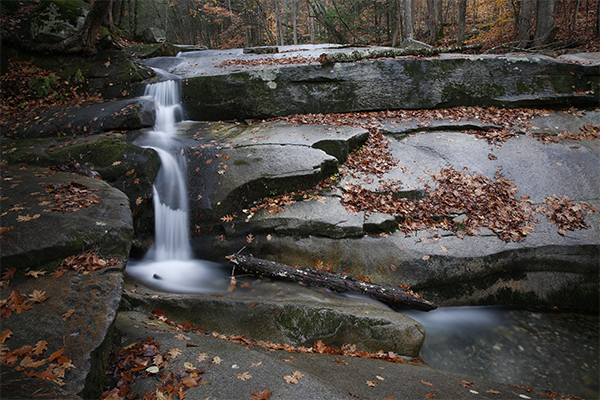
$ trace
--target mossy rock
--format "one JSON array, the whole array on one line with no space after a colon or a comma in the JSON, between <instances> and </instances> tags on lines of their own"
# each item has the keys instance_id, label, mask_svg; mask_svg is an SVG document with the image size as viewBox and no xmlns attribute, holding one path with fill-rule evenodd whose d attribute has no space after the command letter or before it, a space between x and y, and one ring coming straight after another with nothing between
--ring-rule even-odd
<instances>
[{"instance_id":1,"label":"mossy rock","mask_svg":"<svg viewBox=\"0 0 600 400\"><path fill-rule=\"evenodd\" d=\"M160 160L158 155L154 150L140 147L130 144L122 134L108 133L80 138L65 138L10 140L3 143L2 152L2 157L8 164L23 163L47 167L52 166L65 166L69 169L74 168L75 163L79 165L78 172L90 175L96 173L104 180L127 195L134 218L135 236L138 239L152 235L154 228L154 215L152 205L152 187L160 166Z\"/></svg>"},{"instance_id":2,"label":"mossy rock","mask_svg":"<svg viewBox=\"0 0 600 400\"><path fill-rule=\"evenodd\" d=\"M40 3L36 9L31 20L29 28L34 48L36 43L42 44L53 43L57 43L71 36L76 35L83 26L85 18L92 5L80 0L49 0Z\"/></svg>"}]
</instances>

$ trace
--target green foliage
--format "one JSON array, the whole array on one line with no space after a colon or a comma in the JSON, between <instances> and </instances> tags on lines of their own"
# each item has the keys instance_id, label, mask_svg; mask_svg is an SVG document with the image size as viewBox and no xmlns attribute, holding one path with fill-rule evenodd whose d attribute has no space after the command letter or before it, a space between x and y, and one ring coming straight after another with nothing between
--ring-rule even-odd
<instances>
[{"instance_id":1,"label":"green foliage","mask_svg":"<svg viewBox=\"0 0 600 400\"><path fill-rule=\"evenodd\" d=\"M54 91L56 94L55 90L54 90L57 84L57 79L56 75L52 74L47 77L38 76L30 80L28 84L29 88L34 89L40 98L47 96Z\"/></svg>"}]
</instances>

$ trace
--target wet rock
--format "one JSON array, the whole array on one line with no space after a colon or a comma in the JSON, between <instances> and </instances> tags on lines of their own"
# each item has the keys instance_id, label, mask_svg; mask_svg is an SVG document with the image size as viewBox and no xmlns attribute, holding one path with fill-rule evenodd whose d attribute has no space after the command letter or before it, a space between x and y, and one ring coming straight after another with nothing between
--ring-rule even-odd
<instances>
[{"instance_id":1,"label":"wet rock","mask_svg":"<svg viewBox=\"0 0 600 400\"><path fill-rule=\"evenodd\" d=\"M64 138L8 140L3 143L3 159L10 163L24 163L54 168L59 171L68 171L100 178L127 195L127 202L133 214L136 242L141 243L154 233L154 214L152 206L152 187L160 166L158 154L153 150L131 145L122 134L107 133L75 138ZM134 132L129 132L130 136L135 137ZM47 170L39 174L49 174Z\"/></svg>"},{"instance_id":2,"label":"wet rock","mask_svg":"<svg viewBox=\"0 0 600 400\"><path fill-rule=\"evenodd\" d=\"M284 206L276 213L259 212L246 220L244 214L229 222L222 222L224 236L197 233L192 242L198 254L216 260L247 247L254 256L284 263L314 266L317 261L329 262L337 272L348 269L352 275L368 276L375 282L391 285L408 284L430 301L443 305L492 304L529 304L597 309L598 301L597 262L600 250L600 214L595 212L585 218L589 228L559 234L557 226L538 213L536 228L521 242L505 242L488 229L482 229L478 235L460 238L450 231L425 231L407 235L397 231L401 220L392 215L352 215L339 205L340 191L334 190L307 201ZM503 176L515 184L521 194L529 196L534 204L543 204L545 197L566 195L574 202L585 202L600 209L597 197L600 166L600 151L595 140L566 141L545 144L528 135L518 135L499 145L492 145L474 135L451 131L436 131L434 126L451 127L443 121L431 123L433 131L405 137L405 131L414 131L413 124L398 124L395 129L401 140L392 140L391 150L400 165L380 178L402 181L401 193L408 197L424 195L426 185L436 184L430 174L446 167L480 173L492 179L500 167ZM571 130L596 121L598 112L588 112L576 117L559 113L533 120L531 124L541 130L551 126L554 131ZM356 181L375 191L379 177L372 180L347 177L338 186ZM261 138L261 131L256 131L254 138ZM466 216L457 214L456 221Z\"/></svg>"},{"instance_id":3,"label":"wet rock","mask_svg":"<svg viewBox=\"0 0 600 400\"><path fill-rule=\"evenodd\" d=\"M2 169L4 182L11 182L3 191L3 207L7 213L3 218L3 225L7 228L2 235L2 269L15 267L20 271L30 268L39 268L52 270L66 257L92 248L104 256L113 256L128 257L133 232L131 213L128 199L123 193L100 180L67 173L57 173L38 167L18 165ZM49 192L53 185L66 185L74 183L80 186L74 186L74 192L79 194L84 187L92 193L88 203L74 197L70 200L77 210L72 212L63 212L56 202L56 197Z\"/></svg>"},{"instance_id":4,"label":"wet rock","mask_svg":"<svg viewBox=\"0 0 600 400\"><path fill-rule=\"evenodd\" d=\"M153 126L155 121L155 106L154 101L148 98L135 98L95 104L82 107L68 108L62 108L41 113L37 119L17 124L14 128L8 130L7 135L13 138L39 138L55 136L83 136L116 130L134 130Z\"/></svg>"},{"instance_id":5,"label":"wet rock","mask_svg":"<svg viewBox=\"0 0 600 400\"><path fill-rule=\"evenodd\" d=\"M302 125L298 126L279 123L260 123L255 125L225 124L184 124L183 130L186 136L194 136L203 141L212 140L211 144L194 146L201 150L192 150L192 156L203 153L195 157L190 157L189 170L191 171L190 202L191 215L197 212L205 215L207 209L226 214L237 212L251 202L267 196L306 189L337 172L337 166L347 158L349 152L366 140L368 132L360 128L315 126ZM215 177L213 182L209 176Z\"/></svg>"},{"instance_id":6,"label":"wet rock","mask_svg":"<svg viewBox=\"0 0 600 400\"><path fill-rule=\"evenodd\" d=\"M445 54L437 58L407 59L401 58L326 65L278 65L231 73L209 72L205 64L210 54L196 58L186 57L162 65L170 72L185 78L182 97L189 117L196 120L224 120L238 118L262 118L300 113L318 113L397 109L413 109L475 105L508 107L531 106L597 106L598 98L591 94L579 94L590 90L589 83L596 75L595 67L563 62L549 57L518 54L498 56ZM192 62L202 67L191 68ZM235 62L236 54L229 57Z\"/></svg>"},{"instance_id":7,"label":"wet rock","mask_svg":"<svg viewBox=\"0 0 600 400\"><path fill-rule=\"evenodd\" d=\"M377 303L337 297L315 290L307 289L297 285L262 282L251 283L250 289L237 289L223 298L209 295L166 294L139 287L133 291L127 291L124 298L125 310L150 314L154 310L159 309L175 320L188 321L194 326L201 325L209 331L216 331L223 334L242 334L257 340L268 340L296 346L311 346L320 339L326 344L338 348L345 344L356 344L358 349L366 351L392 351L403 356L417 356L424 338L424 330L417 322L401 314L396 313Z\"/></svg>"}]
</instances>

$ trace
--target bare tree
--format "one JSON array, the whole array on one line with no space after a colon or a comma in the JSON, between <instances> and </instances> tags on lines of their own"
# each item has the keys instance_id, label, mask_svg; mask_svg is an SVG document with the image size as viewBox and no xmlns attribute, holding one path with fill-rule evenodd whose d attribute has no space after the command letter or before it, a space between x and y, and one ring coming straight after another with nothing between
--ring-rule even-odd
<instances>
[{"instance_id":1,"label":"bare tree","mask_svg":"<svg viewBox=\"0 0 600 400\"><path fill-rule=\"evenodd\" d=\"M460 47L463 43L465 35L466 14L467 6L467 0L459 0L458 5L458 32L457 43Z\"/></svg>"},{"instance_id":2,"label":"bare tree","mask_svg":"<svg viewBox=\"0 0 600 400\"><path fill-rule=\"evenodd\" d=\"M552 40L552 33L554 26L554 16L555 0L537 0L536 15L536 24L535 35L533 39L533 45L538 46L546 44Z\"/></svg>"}]
</instances>

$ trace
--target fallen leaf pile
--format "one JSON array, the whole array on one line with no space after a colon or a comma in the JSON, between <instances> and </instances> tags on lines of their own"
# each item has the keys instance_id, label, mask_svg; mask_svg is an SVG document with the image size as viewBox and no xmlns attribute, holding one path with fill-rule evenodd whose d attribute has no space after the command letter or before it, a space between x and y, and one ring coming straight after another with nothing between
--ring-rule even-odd
<instances>
[{"instance_id":1,"label":"fallen leaf pile","mask_svg":"<svg viewBox=\"0 0 600 400\"><path fill-rule=\"evenodd\" d=\"M72 107L86 103L101 101L101 97L97 95L91 95L85 91L74 81L69 82L48 71L39 68L28 62L8 59L7 72L0 77L0 120L0 124L8 126L12 129L20 125L25 121L32 120L42 112L67 105ZM41 97L36 90L36 81L51 92ZM47 80L57 82L53 85L45 84Z\"/></svg>"},{"instance_id":2,"label":"fallen leaf pile","mask_svg":"<svg viewBox=\"0 0 600 400\"><path fill-rule=\"evenodd\" d=\"M160 353L160 343L149 337L122 348L109 356L107 372L116 382L116 387L103 393L100 397L101 400L135 399L140 396L131 391L131 384L138 379L143 379L149 376L155 376L160 385L154 391L143 396L144 400L157 399L171 399L177 395L179 399L184 399L187 389L197 386L202 378L203 370L195 368L191 363L186 363L183 368L178 368L173 371L168 369L170 357L174 349L166 353Z\"/></svg>"},{"instance_id":3,"label":"fallen leaf pile","mask_svg":"<svg viewBox=\"0 0 600 400\"><path fill-rule=\"evenodd\" d=\"M314 57L308 57L297 56L293 57L275 58L271 57L248 59L234 59L223 61L217 65L222 68L224 67L241 66L265 66L280 65L303 64L315 64L319 63L318 59Z\"/></svg>"},{"instance_id":4,"label":"fallen leaf pile","mask_svg":"<svg viewBox=\"0 0 600 400\"><path fill-rule=\"evenodd\" d=\"M46 190L53 198L57 205L51 209L54 211L70 212L85 208L95 203L98 203L99 196L92 193L97 190L87 188L86 186L75 181L64 184L50 184L46 186Z\"/></svg>"},{"instance_id":5,"label":"fallen leaf pile","mask_svg":"<svg viewBox=\"0 0 600 400\"><path fill-rule=\"evenodd\" d=\"M11 367L29 376L44 379L49 379L62 386L66 374L75 367L68 357L64 355L64 347L48 355L48 343L44 340L38 341L34 346L25 345L12 350L4 343L13 336L13 332L7 329L0 334L0 364ZM20 314L24 311L30 310L34 308L30 302L41 303L47 300L46 291L34 290L28 297L21 295L16 288L10 294L7 299L0 300L0 319L9 318L13 312ZM2 277L3 281L11 277L15 272L12 267L7 276L6 272ZM35 273L29 275L36 277L44 271L34 271Z\"/></svg>"},{"instance_id":6,"label":"fallen leaf pile","mask_svg":"<svg viewBox=\"0 0 600 400\"><path fill-rule=\"evenodd\" d=\"M34 346L26 345L11 351L2 343L13 333L8 330L4 330L0 336L0 343L2 347L2 355L0 359L0 364L8 366L29 376L41 379L49 379L62 386L64 384L63 380L68 372L75 367L67 357L63 355L64 351L64 347L49 355L46 352L48 343L43 340L37 342Z\"/></svg>"},{"instance_id":7,"label":"fallen leaf pile","mask_svg":"<svg viewBox=\"0 0 600 400\"><path fill-rule=\"evenodd\" d=\"M554 196L545 199L544 202L548 208L540 210L549 218L549 220L559 226L558 233L564 235L566 230L585 229L589 227L585 221L585 215L587 215L597 211L595 207L584 202L578 203L573 203L568 196Z\"/></svg>"},{"instance_id":8,"label":"fallen leaf pile","mask_svg":"<svg viewBox=\"0 0 600 400\"><path fill-rule=\"evenodd\" d=\"M59 275L70 269L77 271L83 271L83 274L87 274L90 272L108 267L115 267L120 265L120 260L117 258L112 258L108 261L98 257L96 253L89 251L81 254L70 256L64 259L60 266L56 270L52 275Z\"/></svg>"},{"instance_id":9,"label":"fallen leaf pile","mask_svg":"<svg viewBox=\"0 0 600 400\"><path fill-rule=\"evenodd\" d=\"M345 164L348 168L351 175L356 176L356 173L370 174L374 174L379 177L388 172L397 165L398 160L393 157L389 148L390 142L386 137L377 130L372 130L365 144L358 150L349 154L348 158Z\"/></svg>"}]
</instances>

